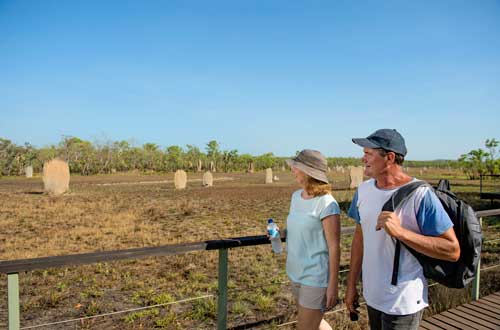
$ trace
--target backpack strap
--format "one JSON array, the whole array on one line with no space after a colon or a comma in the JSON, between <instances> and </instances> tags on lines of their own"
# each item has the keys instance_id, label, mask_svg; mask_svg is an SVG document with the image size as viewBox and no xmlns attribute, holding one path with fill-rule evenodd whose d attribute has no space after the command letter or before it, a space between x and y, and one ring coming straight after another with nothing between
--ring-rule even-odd
<instances>
[{"instance_id":1,"label":"backpack strap","mask_svg":"<svg viewBox=\"0 0 500 330\"><path fill-rule=\"evenodd\" d=\"M442 191L451 191L450 184L450 182L446 179L440 179L439 181L436 189Z\"/></svg>"},{"instance_id":2,"label":"backpack strap","mask_svg":"<svg viewBox=\"0 0 500 330\"><path fill-rule=\"evenodd\" d=\"M382 211L388 211L392 212L400 206L409 199L416 190L418 188L427 184L426 182L418 180L414 182L407 184L398 189L382 207ZM395 240L395 252L393 264L393 270L391 282L392 285L397 285L397 281L399 270L399 264L401 247L401 243L399 240Z\"/></svg>"},{"instance_id":3,"label":"backpack strap","mask_svg":"<svg viewBox=\"0 0 500 330\"><path fill-rule=\"evenodd\" d=\"M419 180L418 181L412 182L405 185L398 189L382 207L382 211L388 211L392 212L400 206L410 198L412 194L416 191L416 189L427 184L426 182Z\"/></svg>"},{"instance_id":4,"label":"backpack strap","mask_svg":"<svg viewBox=\"0 0 500 330\"><path fill-rule=\"evenodd\" d=\"M399 263L400 259L401 243L399 240L396 240L395 247L395 253L393 263L393 270L392 274L391 283L393 286L396 286L399 273Z\"/></svg>"}]
</instances>

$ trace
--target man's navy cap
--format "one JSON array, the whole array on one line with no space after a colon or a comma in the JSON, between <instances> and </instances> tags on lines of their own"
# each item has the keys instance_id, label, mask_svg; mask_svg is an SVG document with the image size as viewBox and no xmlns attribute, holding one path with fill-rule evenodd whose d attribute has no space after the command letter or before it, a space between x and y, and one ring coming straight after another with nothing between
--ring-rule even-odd
<instances>
[{"instance_id":1,"label":"man's navy cap","mask_svg":"<svg viewBox=\"0 0 500 330\"><path fill-rule=\"evenodd\" d=\"M375 132L366 138L353 138L352 141L357 144L363 147L375 149L383 149L397 153L405 156L407 152L404 139L399 132L394 129L380 129Z\"/></svg>"}]
</instances>

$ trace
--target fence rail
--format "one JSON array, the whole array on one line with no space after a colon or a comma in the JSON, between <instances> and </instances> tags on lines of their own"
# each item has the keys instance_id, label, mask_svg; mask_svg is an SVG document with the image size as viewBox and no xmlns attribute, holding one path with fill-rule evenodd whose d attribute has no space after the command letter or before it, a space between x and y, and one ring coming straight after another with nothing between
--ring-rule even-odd
<instances>
[{"instance_id":1,"label":"fence rail","mask_svg":"<svg viewBox=\"0 0 500 330\"><path fill-rule=\"evenodd\" d=\"M219 250L218 277L217 330L226 329L227 319L227 292L228 270L228 249L240 247L271 244L265 235L258 236L248 236L217 240L151 247L77 254L36 258L0 261L0 273L7 274L8 278L8 330L20 330L19 285L19 273L21 272L68 266L132 259L151 257L177 255L192 252L208 250ZM479 219L500 214L500 208L475 212ZM473 299L478 300L479 294L480 264L473 285ZM345 227L340 231L344 234L352 234L355 227ZM282 242L286 241L286 237L282 236Z\"/></svg>"},{"instance_id":2,"label":"fence rail","mask_svg":"<svg viewBox=\"0 0 500 330\"><path fill-rule=\"evenodd\" d=\"M239 237L218 240L210 240L199 242L187 243L154 247L135 248L131 249L76 254L36 258L0 261L0 273L7 274L58 267L122 260L131 259L137 259L149 257L168 256L176 255L205 250L216 250L240 247L261 245L270 243L268 238L264 235ZM348 234L354 232L354 227L343 227L341 233ZM282 237L282 241L285 242L286 238Z\"/></svg>"},{"instance_id":3,"label":"fence rail","mask_svg":"<svg viewBox=\"0 0 500 330\"><path fill-rule=\"evenodd\" d=\"M494 199L500 199L500 175L486 174L480 174L480 199L490 199L492 204Z\"/></svg>"}]
</instances>

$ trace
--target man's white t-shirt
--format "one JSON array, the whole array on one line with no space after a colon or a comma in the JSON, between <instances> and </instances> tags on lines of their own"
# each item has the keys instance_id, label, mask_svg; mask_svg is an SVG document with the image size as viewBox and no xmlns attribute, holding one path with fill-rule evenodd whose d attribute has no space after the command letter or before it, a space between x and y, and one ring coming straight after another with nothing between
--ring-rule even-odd
<instances>
[{"instance_id":1,"label":"man's white t-shirt","mask_svg":"<svg viewBox=\"0 0 500 330\"><path fill-rule=\"evenodd\" d=\"M364 182L358 187L350 207L348 215L361 225L363 236L363 257L362 268L363 296L369 306L387 314L398 315L413 314L428 306L427 281L423 274L423 270L417 259L402 245L401 250L398 279L396 287L391 284L395 247L395 240L383 230L376 231L377 220L382 208L385 203L399 187L392 189L381 189L377 187L374 178ZM436 196L428 186L422 186L400 207L395 210L403 227L414 232L428 236L439 236L453 226L452 222Z\"/></svg>"}]
</instances>

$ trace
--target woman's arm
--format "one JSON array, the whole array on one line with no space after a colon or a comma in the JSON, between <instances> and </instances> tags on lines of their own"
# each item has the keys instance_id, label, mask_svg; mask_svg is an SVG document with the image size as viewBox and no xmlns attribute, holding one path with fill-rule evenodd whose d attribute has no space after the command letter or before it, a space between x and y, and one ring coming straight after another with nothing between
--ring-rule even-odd
<instances>
[{"instance_id":1,"label":"woman's arm","mask_svg":"<svg viewBox=\"0 0 500 330\"><path fill-rule=\"evenodd\" d=\"M326 306L328 309L333 307L337 303L338 295L338 277L340 258L340 215L331 215L326 217L322 220L322 224L328 248L329 256L329 277L327 293L327 302Z\"/></svg>"}]
</instances>

